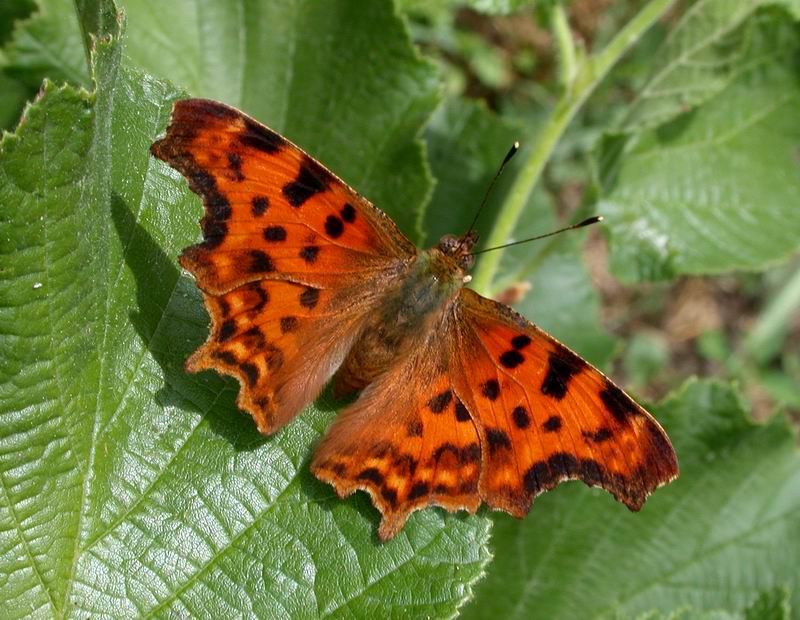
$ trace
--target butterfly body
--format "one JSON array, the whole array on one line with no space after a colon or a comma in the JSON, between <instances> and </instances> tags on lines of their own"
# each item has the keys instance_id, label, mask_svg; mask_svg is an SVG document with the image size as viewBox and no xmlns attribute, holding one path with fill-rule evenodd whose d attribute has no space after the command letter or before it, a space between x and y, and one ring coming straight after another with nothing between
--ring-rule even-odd
<instances>
[{"instance_id":1,"label":"butterfly body","mask_svg":"<svg viewBox=\"0 0 800 620\"><path fill-rule=\"evenodd\" d=\"M338 394L358 393L357 399L342 410L316 450L310 469L343 496L360 489L367 491L382 514L379 536L384 541L398 533L412 511L431 505L474 512L482 503L523 517L536 495L572 478L603 488L636 511L654 489L677 477L677 461L668 437L656 420L599 371L510 308L467 289L477 235L445 236L435 247L419 252L388 217L312 158L283 137L233 108L211 101L192 99L176 102L166 136L152 145L152 153L180 171L204 201L203 241L183 251L180 264L194 275L212 320L209 338L186 362L189 372L211 369L236 377L241 385L237 405L252 415L260 432L275 433L304 409L331 379Z\"/></svg>"},{"instance_id":2,"label":"butterfly body","mask_svg":"<svg viewBox=\"0 0 800 620\"><path fill-rule=\"evenodd\" d=\"M426 341L429 334L442 326L445 315L465 283L466 271L453 257L444 252L441 244L421 252L410 263L398 286L389 290L380 305L380 310L370 317L334 379L334 393L339 396L353 393L365 387L399 360L405 358L413 349ZM471 249L473 242L466 243L462 238L459 242Z\"/></svg>"}]
</instances>

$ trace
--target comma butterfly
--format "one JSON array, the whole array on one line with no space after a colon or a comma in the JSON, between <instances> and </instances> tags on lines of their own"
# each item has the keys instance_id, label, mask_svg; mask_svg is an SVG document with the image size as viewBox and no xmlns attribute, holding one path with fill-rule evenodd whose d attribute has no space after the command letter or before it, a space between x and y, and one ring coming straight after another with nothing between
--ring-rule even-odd
<instances>
[{"instance_id":1,"label":"comma butterfly","mask_svg":"<svg viewBox=\"0 0 800 620\"><path fill-rule=\"evenodd\" d=\"M367 491L382 515L378 536L385 541L397 534L412 511L430 505L475 512L482 502L520 518L528 512L535 496L570 478L603 488L635 511L653 490L677 477L678 465L669 438L655 419L598 370L511 309L465 288L477 235L445 236L436 246L421 252L401 233L392 220L294 144L236 109L204 99L176 101L166 136L152 145L152 153L182 173L204 203L203 241L184 250L179 263L194 275L212 320L209 339L185 362L189 372L211 369L236 377L242 385L237 405L252 415L260 433L277 432L309 404L331 378L336 395L359 394L337 417L317 449L310 468L344 497L359 489Z\"/></svg>"}]
</instances>

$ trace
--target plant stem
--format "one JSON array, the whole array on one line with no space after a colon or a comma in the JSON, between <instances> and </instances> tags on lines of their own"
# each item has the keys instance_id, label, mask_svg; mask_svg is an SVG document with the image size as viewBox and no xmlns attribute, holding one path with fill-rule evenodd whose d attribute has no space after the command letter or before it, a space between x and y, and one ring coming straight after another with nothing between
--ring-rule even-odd
<instances>
[{"instance_id":1,"label":"plant stem","mask_svg":"<svg viewBox=\"0 0 800 620\"><path fill-rule=\"evenodd\" d=\"M779 345L787 329L791 317L800 307L800 268L798 268L779 292L767 305L760 315L756 323L745 340L745 347L748 352L758 363L763 364L779 352Z\"/></svg>"},{"instance_id":2,"label":"plant stem","mask_svg":"<svg viewBox=\"0 0 800 620\"><path fill-rule=\"evenodd\" d=\"M570 91L577 75L577 68L575 46L568 20L566 12L562 4L558 4L552 9L551 22L554 35L558 46L560 79L560 83L565 93Z\"/></svg>"},{"instance_id":3,"label":"plant stem","mask_svg":"<svg viewBox=\"0 0 800 620\"><path fill-rule=\"evenodd\" d=\"M567 84L545 123L537 139L528 151L520 172L517 176L486 240L487 247L504 244L510 238L544 168L569 123L588 97L620 58L676 0L652 0L625 25L601 52L591 56L578 68L575 63L575 49L563 9L559 4L554 8L551 17L551 24L559 46L562 80L568 77L568 72L572 72L571 84ZM473 288L483 294L489 294L504 251L489 252L480 260L473 279Z\"/></svg>"}]
</instances>

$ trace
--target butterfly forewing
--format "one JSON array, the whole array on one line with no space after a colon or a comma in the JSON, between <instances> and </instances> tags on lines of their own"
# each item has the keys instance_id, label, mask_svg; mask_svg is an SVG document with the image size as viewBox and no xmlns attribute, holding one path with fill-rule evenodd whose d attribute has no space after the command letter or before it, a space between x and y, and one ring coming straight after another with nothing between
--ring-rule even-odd
<instances>
[{"instance_id":1,"label":"butterfly forewing","mask_svg":"<svg viewBox=\"0 0 800 620\"><path fill-rule=\"evenodd\" d=\"M190 99L176 102L166 136L152 145L153 154L183 173L193 190L203 198L205 210L202 226L204 241L184 251L180 263L195 275L199 286L208 293L219 294L245 283L263 278L284 279L306 284L339 286L346 281L357 281L391 267L397 260L412 257L416 249L399 231L391 220L320 164L280 135L233 108L208 100Z\"/></svg>"},{"instance_id":2,"label":"butterfly forewing","mask_svg":"<svg viewBox=\"0 0 800 620\"><path fill-rule=\"evenodd\" d=\"M458 319L451 368L453 385L474 419L481 440L483 459L480 495L490 506L521 516L529 510L533 497L567 479L578 479L607 490L633 510L638 510L653 490L678 476L677 459L667 436L656 420L595 368L560 343L502 304L486 299L467 289L462 289L457 302Z\"/></svg>"}]
</instances>

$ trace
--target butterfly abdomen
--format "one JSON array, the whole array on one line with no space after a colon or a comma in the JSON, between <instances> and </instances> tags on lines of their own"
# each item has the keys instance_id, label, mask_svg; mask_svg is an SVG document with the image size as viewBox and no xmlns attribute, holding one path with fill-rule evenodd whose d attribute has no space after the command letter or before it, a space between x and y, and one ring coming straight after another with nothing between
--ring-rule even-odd
<instances>
[{"instance_id":1,"label":"butterfly abdomen","mask_svg":"<svg viewBox=\"0 0 800 620\"><path fill-rule=\"evenodd\" d=\"M390 367L409 354L420 343L420 333L432 333L441 324L447 308L463 285L463 276L455 266L435 248L420 254L398 286L388 292L380 306L382 310L368 320L334 379L334 392L340 396L353 393L362 389Z\"/></svg>"}]
</instances>

